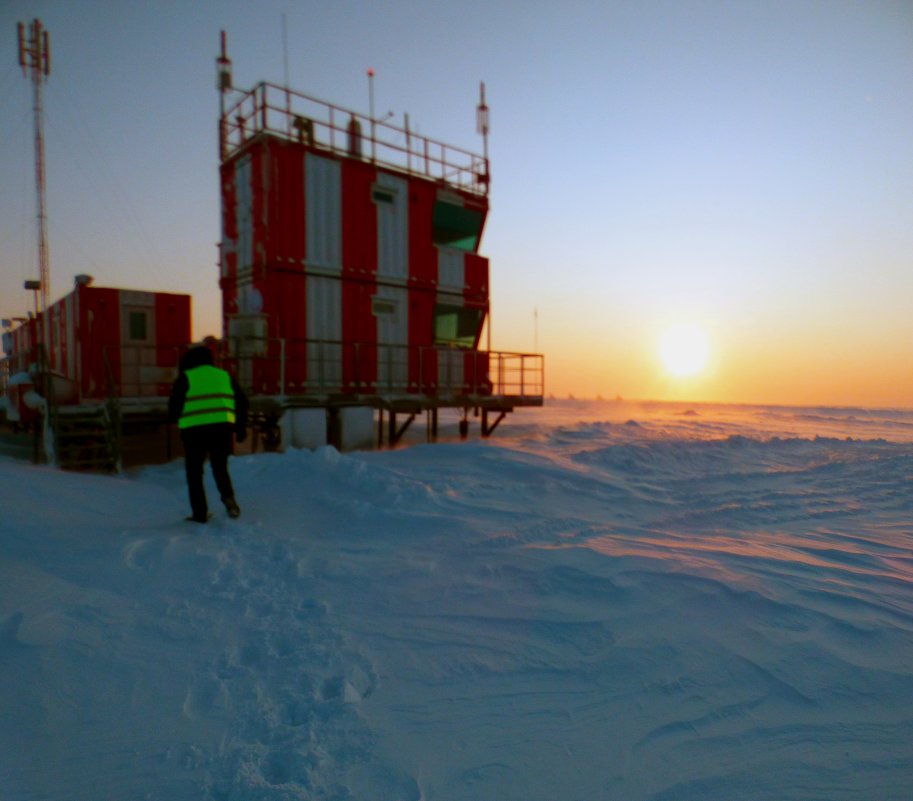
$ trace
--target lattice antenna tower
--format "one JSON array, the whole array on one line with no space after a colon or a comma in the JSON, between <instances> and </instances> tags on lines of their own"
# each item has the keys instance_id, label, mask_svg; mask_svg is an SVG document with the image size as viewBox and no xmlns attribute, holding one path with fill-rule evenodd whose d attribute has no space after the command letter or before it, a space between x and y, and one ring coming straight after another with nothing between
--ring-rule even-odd
<instances>
[{"instance_id":1,"label":"lattice antenna tower","mask_svg":"<svg viewBox=\"0 0 913 801\"><path fill-rule=\"evenodd\" d=\"M31 79L33 90L33 101L36 193L37 203L39 275L42 313L47 309L50 286L49 255L47 232L46 193L42 92L43 85L49 76L51 71L49 34L38 19L34 19L28 26L20 22L18 26L19 61L24 76Z\"/></svg>"}]
</instances>

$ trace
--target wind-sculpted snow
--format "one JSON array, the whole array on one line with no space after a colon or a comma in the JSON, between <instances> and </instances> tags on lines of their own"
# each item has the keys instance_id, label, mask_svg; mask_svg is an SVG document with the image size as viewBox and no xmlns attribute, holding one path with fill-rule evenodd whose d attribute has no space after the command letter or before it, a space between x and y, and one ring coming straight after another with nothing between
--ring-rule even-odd
<instances>
[{"instance_id":1,"label":"wind-sculpted snow","mask_svg":"<svg viewBox=\"0 0 913 801\"><path fill-rule=\"evenodd\" d=\"M219 514L205 529L182 522L186 504L181 463L142 470L123 478L69 474L0 460L0 797L14 801L119 799L481 801L591 801L908 799L913 779L913 454L909 412L566 403L517 415L489 441L450 442L383 452L340 454L329 448L236 458L231 467L244 514L238 522Z\"/></svg>"}]
</instances>

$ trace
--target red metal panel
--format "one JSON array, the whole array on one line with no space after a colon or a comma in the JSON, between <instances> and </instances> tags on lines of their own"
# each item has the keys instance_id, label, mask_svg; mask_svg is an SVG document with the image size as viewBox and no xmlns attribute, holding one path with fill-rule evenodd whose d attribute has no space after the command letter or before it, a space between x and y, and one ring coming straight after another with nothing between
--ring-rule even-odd
<instances>
[{"instance_id":1,"label":"red metal panel","mask_svg":"<svg viewBox=\"0 0 913 801\"><path fill-rule=\"evenodd\" d=\"M107 394L107 384L104 354L107 349L110 366L116 386L121 384L120 345L120 308L119 289L80 286L80 341L85 344L91 343L91 347L82 347L82 356L80 392L83 397L94 398L104 398Z\"/></svg>"},{"instance_id":2,"label":"red metal panel","mask_svg":"<svg viewBox=\"0 0 913 801\"><path fill-rule=\"evenodd\" d=\"M342 164L341 186L342 232L342 283L343 387L350 391L368 393L375 391L377 375L377 332L376 319L372 311L372 297L376 293L377 249L377 213L371 190L376 180L376 170L371 164L345 159Z\"/></svg>"},{"instance_id":3,"label":"red metal panel","mask_svg":"<svg viewBox=\"0 0 913 801\"><path fill-rule=\"evenodd\" d=\"M263 311L272 318L270 336L286 339L302 339L306 337L305 318L305 275L301 273L290 273L283 271L272 270L267 272L259 282L263 298Z\"/></svg>"},{"instance_id":4,"label":"red metal panel","mask_svg":"<svg viewBox=\"0 0 913 801\"><path fill-rule=\"evenodd\" d=\"M372 310L372 298L375 287L373 283L365 280L344 279L342 285L343 324L344 328L343 363L343 386L348 392L362 393L374 391L377 374L376 322Z\"/></svg>"},{"instance_id":5,"label":"red metal panel","mask_svg":"<svg viewBox=\"0 0 913 801\"><path fill-rule=\"evenodd\" d=\"M270 230L270 224L268 214L268 198L270 161L268 157L267 144L264 140L256 144L251 150L252 161L250 174L251 180L253 235L253 266L255 270L266 266L266 259Z\"/></svg>"},{"instance_id":6,"label":"red metal panel","mask_svg":"<svg viewBox=\"0 0 913 801\"><path fill-rule=\"evenodd\" d=\"M438 373L438 359L433 347L434 311L437 295L432 287L414 287L409 294L409 302L410 382L416 392L433 394L436 389Z\"/></svg>"},{"instance_id":7,"label":"red metal panel","mask_svg":"<svg viewBox=\"0 0 913 801\"><path fill-rule=\"evenodd\" d=\"M306 337L305 295L306 291L306 277L304 273L273 270L265 275L263 281L264 312L269 313L270 337L285 341L285 388L280 387L280 371L274 370L271 379L277 384L277 391L293 394L300 391L306 376L306 355L304 345ZM280 348L277 358L284 358L278 342L276 346Z\"/></svg>"},{"instance_id":8,"label":"red metal panel","mask_svg":"<svg viewBox=\"0 0 913 801\"><path fill-rule=\"evenodd\" d=\"M376 170L370 164L354 160L344 160L342 166L342 248L343 278L350 280L373 280L376 275L378 257L377 252L377 215L375 203L372 199L372 187L376 178ZM344 334L348 331L345 312L343 318Z\"/></svg>"},{"instance_id":9,"label":"red metal panel","mask_svg":"<svg viewBox=\"0 0 913 801\"><path fill-rule=\"evenodd\" d=\"M61 373L61 342L62 336L65 332L65 307L64 300L60 299L49 307L47 311L47 331L49 338L46 348L50 368L52 372Z\"/></svg>"},{"instance_id":10,"label":"red metal panel","mask_svg":"<svg viewBox=\"0 0 913 801\"><path fill-rule=\"evenodd\" d=\"M465 280L464 297L467 301L480 302L487 306L489 294L489 261L486 257L471 253L467 253L464 258L465 272Z\"/></svg>"},{"instance_id":11,"label":"red metal panel","mask_svg":"<svg viewBox=\"0 0 913 801\"><path fill-rule=\"evenodd\" d=\"M492 395L492 384L489 374L490 365L488 351L468 351L465 356L464 373L465 391L472 394L487 395Z\"/></svg>"},{"instance_id":12,"label":"red metal panel","mask_svg":"<svg viewBox=\"0 0 913 801\"><path fill-rule=\"evenodd\" d=\"M67 296L58 302L58 311L56 321L56 360L55 371L63 375L67 375L67 329L68 325L67 302Z\"/></svg>"},{"instance_id":13,"label":"red metal panel","mask_svg":"<svg viewBox=\"0 0 913 801\"><path fill-rule=\"evenodd\" d=\"M265 255L267 263L283 269L303 269L305 256L304 175L304 160L305 148L301 145L271 138L264 149L264 166L266 181L264 188L267 200L266 213L269 226L265 244Z\"/></svg>"},{"instance_id":14,"label":"red metal panel","mask_svg":"<svg viewBox=\"0 0 913 801\"><path fill-rule=\"evenodd\" d=\"M76 290L67 295L65 306L66 310L66 321L65 336L63 340L63 362L66 375L74 382L78 380L77 366L75 357L78 350L76 311L78 307Z\"/></svg>"},{"instance_id":15,"label":"red metal panel","mask_svg":"<svg viewBox=\"0 0 913 801\"><path fill-rule=\"evenodd\" d=\"M156 293L154 300L155 307L156 357L156 365L165 368L177 368L179 356L191 339L191 309L189 296L165 293ZM170 391L170 383L161 383L156 388L156 395L167 396Z\"/></svg>"}]
</instances>

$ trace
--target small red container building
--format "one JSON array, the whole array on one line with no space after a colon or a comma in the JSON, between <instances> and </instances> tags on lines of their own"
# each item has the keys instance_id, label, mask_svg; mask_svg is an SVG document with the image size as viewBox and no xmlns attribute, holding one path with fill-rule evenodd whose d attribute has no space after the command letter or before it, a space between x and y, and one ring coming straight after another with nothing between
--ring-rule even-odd
<instances>
[{"instance_id":1,"label":"small red container building","mask_svg":"<svg viewBox=\"0 0 913 801\"><path fill-rule=\"evenodd\" d=\"M54 380L55 402L61 404L103 400L111 396L126 398L166 397L174 380L179 357L190 340L191 304L189 295L90 286L89 276L78 276L75 289L42 312L4 334L5 364L9 375L29 371L31 365L39 363L39 344L43 345L48 369Z\"/></svg>"}]
</instances>

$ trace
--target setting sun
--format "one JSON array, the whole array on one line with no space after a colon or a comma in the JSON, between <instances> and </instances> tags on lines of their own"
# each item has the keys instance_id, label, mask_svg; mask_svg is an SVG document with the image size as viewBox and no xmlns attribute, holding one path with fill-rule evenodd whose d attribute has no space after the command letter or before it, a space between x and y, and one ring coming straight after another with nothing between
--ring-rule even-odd
<instances>
[{"instance_id":1,"label":"setting sun","mask_svg":"<svg viewBox=\"0 0 913 801\"><path fill-rule=\"evenodd\" d=\"M675 377L686 377L695 375L701 372L706 368L709 357L709 344L706 334L699 327L692 325L677 325L666 330L661 336L659 344L659 355L662 363L667 372Z\"/></svg>"}]
</instances>

